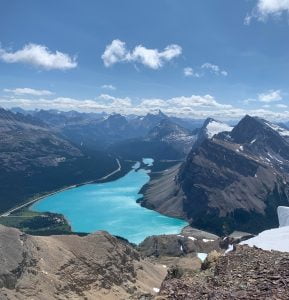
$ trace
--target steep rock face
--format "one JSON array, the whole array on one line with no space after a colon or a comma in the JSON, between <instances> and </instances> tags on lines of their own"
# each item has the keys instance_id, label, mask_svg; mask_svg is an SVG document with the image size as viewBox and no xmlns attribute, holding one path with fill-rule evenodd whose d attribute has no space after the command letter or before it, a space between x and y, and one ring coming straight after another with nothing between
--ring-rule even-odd
<instances>
[{"instance_id":1,"label":"steep rock face","mask_svg":"<svg viewBox=\"0 0 289 300\"><path fill-rule=\"evenodd\" d=\"M185 162L180 168L172 183L174 187L170 188L175 191L173 195L178 195L174 214L186 218L194 226L221 234L237 230L256 233L268 228L279 225L276 210L278 205L288 205L289 193L287 181L289 181L288 172L289 163L287 159L289 148L288 138L289 132L282 128L265 120L247 116L230 132L222 132L210 138L204 138L200 144L192 149ZM145 196L148 206L168 215L172 215L166 208L171 196L166 194L166 198L161 195L155 200ZM150 188L146 194L150 194Z\"/></svg>"},{"instance_id":2,"label":"steep rock face","mask_svg":"<svg viewBox=\"0 0 289 300\"><path fill-rule=\"evenodd\" d=\"M117 299L139 299L141 294L154 294L153 288L159 288L160 284L166 273L165 269L161 266L155 265L141 259L140 255L129 244L114 237L105 232L97 232L86 237L70 236L61 236L39 237L26 235L15 229L0 226L0 242L1 246L0 257L0 298L4 300L19 299Z\"/></svg>"}]
</instances>

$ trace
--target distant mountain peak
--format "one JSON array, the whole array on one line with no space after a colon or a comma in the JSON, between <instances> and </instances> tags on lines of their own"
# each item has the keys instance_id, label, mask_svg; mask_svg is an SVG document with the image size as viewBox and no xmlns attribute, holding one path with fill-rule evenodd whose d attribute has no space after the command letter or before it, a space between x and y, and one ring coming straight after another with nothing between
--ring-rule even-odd
<instances>
[{"instance_id":1,"label":"distant mountain peak","mask_svg":"<svg viewBox=\"0 0 289 300\"><path fill-rule=\"evenodd\" d=\"M169 118L167 115L160 110L158 110L158 116L165 118Z\"/></svg>"},{"instance_id":2,"label":"distant mountain peak","mask_svg":"<svg viewBox=\"0 0 289 300\"><path fill-rule=\"evenodd\" d=\"M284 138L289 137L289 131L286 129L276 124L270 122L264 119L258 117L254 117L247 115L234 127L232 131L231 136L235 142L240 143L249 143L253 140L258 138L264 140L265 137L268 137L276 134Z\"/></svg>"}]
</instances>

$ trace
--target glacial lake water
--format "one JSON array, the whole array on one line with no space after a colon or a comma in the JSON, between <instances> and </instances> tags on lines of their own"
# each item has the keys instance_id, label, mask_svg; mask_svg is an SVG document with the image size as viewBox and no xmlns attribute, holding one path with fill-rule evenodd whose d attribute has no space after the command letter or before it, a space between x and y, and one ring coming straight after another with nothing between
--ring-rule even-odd
<instances>
[{"instance_id":1,"label":"glacial lake water","mask_svg":"<svg viewBox=\"0 0 289 300\"><path fill-rule=\"evenodd\" d=\"M139 193L140 189L150 180L149 171L144 169L139 169L141 163L136 163L133 167L131 171L124 176L114 181L103 183L89 184L66 190L45 198L33 204L30 209L41 212L46 212L46 211L63 214L69 222L73 231L80 232L93 232L99 230L105 230L112 234L125 238L134 243L139 243L147 237L151 235L168 234L174 234L179 233L184 226L188 225L187 222L177 219L164 216L154 211L142 207L135 201L143 196ZM152 166L153 159L142 159L147 166Z\"/></svg>"}]
</instances>

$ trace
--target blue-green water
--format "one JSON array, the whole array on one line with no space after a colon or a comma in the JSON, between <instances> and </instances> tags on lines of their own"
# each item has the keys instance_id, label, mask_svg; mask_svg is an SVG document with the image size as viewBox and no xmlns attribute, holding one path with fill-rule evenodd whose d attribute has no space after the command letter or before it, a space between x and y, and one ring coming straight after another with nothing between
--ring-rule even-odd
<instances>
[{"instance_id":1,"label":"blue-green water","mask_svg":"<svg viewBox=\"0 0 289 300\"><path fill-rule=\"evenodd\" d=\"M153 235L178 233L187 223L181 220L167 217L155 212L142 207L135 201L143 196L139 192L143 185L149 181L149 171L142 169L137 170L141 163L137 163L129 173L117 180L110 182L98 184L89 184L67 190L45 198L34 204L30 209L42 212L47 211L63 214L69 222L73 230L79 232L93 232L99 230L105 230L112 234L123 237L134 243L139 243L148 236ZM153 163L153 159L145 159L142 161L150 167Z\"/></svg>"}]
</instances>

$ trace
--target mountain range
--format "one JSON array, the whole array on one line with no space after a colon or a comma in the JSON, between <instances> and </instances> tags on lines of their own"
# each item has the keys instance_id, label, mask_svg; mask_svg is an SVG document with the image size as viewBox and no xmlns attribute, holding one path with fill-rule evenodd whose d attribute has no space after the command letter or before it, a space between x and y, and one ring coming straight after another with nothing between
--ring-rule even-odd
<instances>
[{"instance_id":1,"label":"mountain range","mask_svg":"<svg viewBox=\"0 0 289 300\"><path fill-rule=\"evenodd\" d=\"M1 165L0 174L3 187L1 195L1 207L3 211L37 194L52 191L58 188L99 178L116 169L116 158L123 160L138 160L144 157L151 157L157 160L177 160L181 162L168 169L163 174L155 176L143 190L144 194L142 205L167 215L186 219L194 226L220 234L231 232L236 229L255 233L277 224L276 209L278 205L287 205L289 196L287 187L289 166L289 132L284 125L278 125L257 117L246 116L234 127L210 118L206 119L199 128L195 128L192 121L190 129L180 126L181 119L172 118L159 111L157 115L149 114L143 117L135 116L126 117L118 114L88 114L75 112L39 111L23 113L0 109L1 132Z\"/></svg>"}]
</instances>

